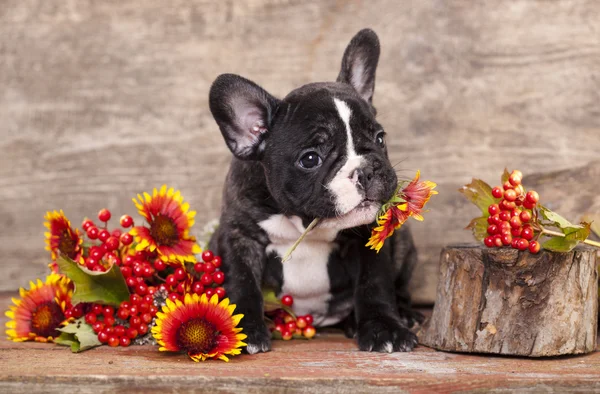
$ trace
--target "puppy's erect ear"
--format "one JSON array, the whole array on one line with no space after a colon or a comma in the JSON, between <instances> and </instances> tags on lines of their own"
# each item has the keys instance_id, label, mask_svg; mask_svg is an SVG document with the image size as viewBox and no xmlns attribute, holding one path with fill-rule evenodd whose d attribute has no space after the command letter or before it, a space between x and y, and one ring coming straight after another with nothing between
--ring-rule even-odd
<instances>
[{"instance_id":1,"label":"puppy's erect ear","mask_svg":"<svg viewBox=\"0 0 600 394\"><path fill-rule=\"evenodd\" d=\"M372 99L375 85L375 75L380 53L380 47L378 38L375 32L370 29L363 29L354 36L345 51L342 61L341 70L336 81L350 84L367 102L372 103Z\"/></svg>"},{"instance_id":2,"label":"puppy's erect ear","mask_svg":"<svg viewBox=\"0 0 600 394\"><path fill-rule=\"evenodd\" d=\"M271 121L279 101L255 83L239 76L232 74L222 74L215 81L210 89L209 100L210 109L231 152L240 159L257 159L260 154L260 145L269 129Z\"/></svg>"}]
</instances>

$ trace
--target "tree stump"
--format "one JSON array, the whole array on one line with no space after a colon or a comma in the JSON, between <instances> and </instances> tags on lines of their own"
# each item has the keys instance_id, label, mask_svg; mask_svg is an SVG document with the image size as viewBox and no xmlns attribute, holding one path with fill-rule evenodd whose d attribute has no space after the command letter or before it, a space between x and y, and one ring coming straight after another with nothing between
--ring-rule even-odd
<instances>
[{"instance_id":1,"label":"tree stump","mask_svg":"<svg viewBox=\"0 0 600 394\"><path fill-rule=\"evenodd\" d=\"M595 248L579 246L568 254L543 251L536 255L508 248L490 249L480 246L452 246L442 250L437 296L432 316L419 333L420 343L439 350L460 352L489 353L535 357L588 353L596 350L598 311L598 278Z\"/></svg>"}]
</instances>

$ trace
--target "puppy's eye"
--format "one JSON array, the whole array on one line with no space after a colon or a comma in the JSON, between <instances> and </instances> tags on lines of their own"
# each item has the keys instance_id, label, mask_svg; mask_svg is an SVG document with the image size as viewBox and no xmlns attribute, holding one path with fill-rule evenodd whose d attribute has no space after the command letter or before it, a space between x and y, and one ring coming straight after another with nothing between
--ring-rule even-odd
<instances>
[{"instance_id":1,"label":"puppy's eye","mask_svg":"<svg viewBox=\"0 0 600 394\"><path fill-rule=\"evenodd\" d=\"M385 132L382 131L376 134L375 141L380 147L384 147L385 145Z\"/></svg>"},{"instance_id":2,"label":"puppy's eye","mask_svg":"<svg viewBox=\"0 0 600 394\"><path fill-rule=\"evenodd\" d=\"M300 166L306 169L314 169L321 165L322 164L322 160L320 156L315 152L313 151L309 151L311 152L307 152L300 158L299 162Z\"/></svg>"}]
</instances>

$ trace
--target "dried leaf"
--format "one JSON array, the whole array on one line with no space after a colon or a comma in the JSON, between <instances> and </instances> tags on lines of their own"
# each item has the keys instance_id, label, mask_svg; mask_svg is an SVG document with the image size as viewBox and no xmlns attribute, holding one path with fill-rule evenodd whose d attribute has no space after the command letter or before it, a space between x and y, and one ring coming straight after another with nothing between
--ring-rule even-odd
<instances>
[{"instance_id":1,"label":"dried leaf","mask_svg":"<svg viewBox=\"0 0 600 394\"><path fill-rule=\"evenodd\" d=\"M84 318L80 318L70 323L64 327L58 329L62 334L54 340L57 344L71 347L71 351L75 353L87 350L101 345L97 335L91 326L85 322Z\"/></svg>"},{"instance_id":2,"label":"dried leaf","mask_svg":"<svg viewBox=\"0 0 600 394\"><path fill-rule=\"evenodd\" d=\"M474 236L478 241L482 241L488 236L487 231L488 223L486 217L479 217L472 220L466 228L472 230Z\"/></svg>"}]
</instances>

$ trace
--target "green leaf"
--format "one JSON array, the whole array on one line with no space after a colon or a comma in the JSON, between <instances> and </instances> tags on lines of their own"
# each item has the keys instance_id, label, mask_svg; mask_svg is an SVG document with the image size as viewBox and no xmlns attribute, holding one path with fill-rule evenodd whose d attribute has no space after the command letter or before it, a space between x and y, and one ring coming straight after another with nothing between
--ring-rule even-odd
<instances>
[{"instance_id":1,"label":"green leaf","mask_svg":"<svg viewBox=\"0 0 600 394\"><path fill-rule=\"evenodd\" d=\"M482 241L488 236L487 232L488 224L486 217L480 217L473 219L465 229L469 229L472 230L474 236L478 241Z\"/></svg>"},{"instance_id":2,"label":"green leaf","mask_svg":"<svg viewBox=\"0 0 600 394\"><path fill-rule=\"evenodd\" d=\"M492 189L487 183L479 179L473 179L471 183L466 185L459 189L459 192L463 194L473 203L481 210L485 218L489 217L488 207L492 204L496 203L497 201L491 193Z\"/></svg>"},{"instance_id":3,"label":"green leaf","mask_svg":"<svg viewBox=\"0 0 600 394\"><path fill-rule=\"evenodd\" d=\"M97 272L91 271L81 266L72 260L65 256L60 256L57 260L60 270L63 273L75 284L75 290L72 299L73 304L82 302L97 303L108 305L118 306L124 301L129 299L130 294L124 278L119 268L114 265L106 272Z\"/></svg>"},{"instance_id":4,"label":"green leaf","mask_svg":"<svg viewBox=\"0 0 600 394\"><path fill-rule=\"evenodd\" d=\"M86 323L84 318L80 318L57 330L62 332L60 336L57 338L56 343L71 347L72 352L81 352L101 345L101 343L98 339L97 335L93 330L92 326Z\"/></svg>"},{"instance_id":5,"label":"green leaf","mask_svg":"<svg viewBox=\"0 0 600 394\"><path fill-rule=\"evenodd\" d=\"M501 180L502 184L503 184L509 180L510 174L507 169L508 168L505 168L503 173L501 177Z\"/></svg>"},{"instance_id":6,"label":"green leaf","mask_svg":"<svg viewBox=\"0 0 600 394\"><path fill-rule=\"evenodd\" d=\"M566 219L560 215L556 213L541 205L539 205L539 211L542 217L546 220L550 222L554 226L558 228L565 234L570 233L584 227L580 225L575 225L570 222Z\"/></svg>"},{"instance_id":7,"label":"green leaf","mask_svg":"<svg viewBox=\"0 0 600 394\"><path fill-rule=\"evenodd\" d=\"M584 222L582 226L576 226L579 228L573 228L572 231L565 233L565 237L556 236L545 242L542 245L543 248L551 251L560 252L567 252L571 250L575 247L581 242L585 240L590 234L590 224Z\"/></svg>"},{"instance_id":8,"label":"green leaf","mask_svg":"<svg viewBox=\"0 0 600 394\"><path fill-rule=\"evenodd\" d=\"M280 299L277 296L274 290L270 288L263 288L262 291L263 298L264 312L272 312L279 309L282 309L289 314L295 318L296 316L291 308L287 306L282 304Z\"/></svg>"}]
</instances>

